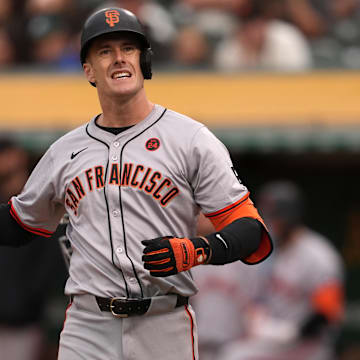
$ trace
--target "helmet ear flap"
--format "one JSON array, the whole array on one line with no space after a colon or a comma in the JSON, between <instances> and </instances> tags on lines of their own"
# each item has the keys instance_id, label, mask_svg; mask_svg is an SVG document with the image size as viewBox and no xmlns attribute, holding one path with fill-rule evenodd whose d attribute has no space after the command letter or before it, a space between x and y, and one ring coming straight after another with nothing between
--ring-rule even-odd
<instances>
[{"instance_id":1,"label":"helmet ear flap","mask_svg":"<svg viewBox=\"0 0 360 360\"><path fill-rule=\"evenodd\" d=\"M152 77L152 60L153 51L150 49L152 48L147 48L141 51L140 60L140 65L143 75L144 79L151 79Z\"/></svg>"}]
</instances>

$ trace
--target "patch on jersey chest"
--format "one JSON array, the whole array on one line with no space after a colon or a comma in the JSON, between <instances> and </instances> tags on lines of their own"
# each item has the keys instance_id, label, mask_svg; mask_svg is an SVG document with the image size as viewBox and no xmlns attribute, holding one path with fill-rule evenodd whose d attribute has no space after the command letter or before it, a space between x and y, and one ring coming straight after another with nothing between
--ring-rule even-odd
<instances>
[{"instance_id":1,"label":"patch on jersey chest","mask_svg":"<svg viewBox=\"0 0 360 360\"><path fill-rule=\"evenodd\" d=\"M154 151L158 149L159 149L160 145L160 140L157 138L151 138L148 140L147 141L145 145L145 148L150 151Z\"/></svg>"}]
</instances>

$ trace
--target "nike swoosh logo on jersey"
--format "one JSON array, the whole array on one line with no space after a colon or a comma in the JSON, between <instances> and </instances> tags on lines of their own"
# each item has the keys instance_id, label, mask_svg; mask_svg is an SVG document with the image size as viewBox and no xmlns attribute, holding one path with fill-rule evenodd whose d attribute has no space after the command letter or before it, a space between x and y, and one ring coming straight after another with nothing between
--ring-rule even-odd
<instances>
[{"instance_id":1,"label":"nike swoosh logo on jersey","mask_svg":"<svg viewBox=\"0 0 360 360\"><path fill-rule=\"evenodd\" d=\"M226 248L228 248L228 246L226 242L222 237L221 235L217 233L215 236L217 237L215 238L217 238L223 243Z\"/></svg>"},{"instance_id":2,"label":"nike swoosh logo on jersey","mask_svg":"<svg viewBox=\"0 0 360 360\"><path fill-rule=\"evenodd\" d=\"M78 154L87 149L87 147L77 152L76 153L72 152L71 156L71 160L75 158Z\"/></svg>"}]
</instances>

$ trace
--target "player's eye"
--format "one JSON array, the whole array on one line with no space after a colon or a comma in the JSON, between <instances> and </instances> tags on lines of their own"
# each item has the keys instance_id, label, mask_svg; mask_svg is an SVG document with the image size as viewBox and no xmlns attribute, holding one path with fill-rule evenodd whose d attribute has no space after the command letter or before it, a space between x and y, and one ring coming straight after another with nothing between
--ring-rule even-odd
<instances>
[{"instance_id":1,"label":"player's eye","mask_svg":"<svg viewBox=\"0 0 360 360\"><path fill-rule=\"evenodd\" d=\"M110 53L110 49L108 48L104 48L99 50L99 55L106 55Z\"/></svg>"},{"instance_id":2,"label":"player's eye","mask_svg":"<svg viewBox=\"0 0 360 360\"><path fill-rule=\"evenodd\" d=\"M126 53L131 53L135 51L136 47L131 45L130 45L123 47L123 51Z\"/></svg>"}]
</instances>

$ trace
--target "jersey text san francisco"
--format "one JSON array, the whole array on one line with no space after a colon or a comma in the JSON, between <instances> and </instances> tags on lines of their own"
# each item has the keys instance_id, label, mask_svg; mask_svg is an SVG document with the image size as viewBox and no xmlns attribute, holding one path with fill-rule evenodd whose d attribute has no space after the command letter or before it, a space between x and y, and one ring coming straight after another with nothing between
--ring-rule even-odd
<instances>
[{"instance_id":1,"label":"jersey text san francisco","mask_svg":"<svg viewBox=\"0 0 360 360\"><path fill-rule=\"evenodd\" d=\"M131 187L142 191L146 194L150 196L163 207L167 206L179 193L179 189L173 184L172 180L165 176L160 172L151 168L140 164L124 163L121 171L118 163L112 163L109 168L109 173L107 176L108 185L127 187ZM70 183L67 188L65 202L68 207L77 215L79 203L86 196L88 192L92 192L95 188L97 190L104 188L106 184L105 174L106 172L104 166L96 166L86 170L80 175L75 177Z\"/></svg>"}]
</instances>

